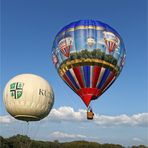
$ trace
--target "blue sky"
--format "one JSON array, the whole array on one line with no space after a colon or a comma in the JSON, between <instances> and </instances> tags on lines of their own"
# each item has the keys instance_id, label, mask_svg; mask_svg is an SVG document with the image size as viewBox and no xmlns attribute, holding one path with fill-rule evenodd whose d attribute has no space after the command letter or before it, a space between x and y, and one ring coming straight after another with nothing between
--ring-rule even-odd
<instances>
[{"instance_id":1,"label":"blue sky","mask_svg":"<svg viewBox=\"0 0 148 148\"><path fill-rule=\"evenodd\" d=\"M2 121L3 130L0 131L0 135L7 136L12 135L16 132L5 130L8 124L15 127L17 122L6 115L8 115L3 104L2 97L2 93L6 82L14 76L23 73L33 73L41 76L48 80L54 89L55 99L54 110L49 116L47 120L43 121L42 126L46 127L39 131L40 134L35 138L45 140L57 138L66 141L67 137L72 137L69 140L81 139L92 140L92 141L116 143L127 145L136 144L147 144L146 139L148 136L148 129L146 120L143 121L141 118L147 116L148 109L147 76L147 40L147 4L146 0L111 0L90 0L92 1L78 0L73 1L65 0L61 1L55 0L2 0L1 5L1 71L1 86L0 95L1 93L0 113L1 119L8 118L6 126ZM115 82L99 99L92 103L97 120L92 122L83 121L84 116L80 109L85 110L85 106L81 100L59 77L51 61L51 51L54 38L60 29L69 23L82 19L92 19L99 20L108 24L117 30L124 40L127 54L126 63L119 77ZM81 120L78 120L74 115L74 119L70 118L69 115L63 115L60 121L56 119L51 120L50 117L54 116L58 119L58 115L54 112L62 111L60 109L66 110L73 115L80 114ZM115 123L117 118L125 120L128 118L128 124L124 124L121 121L117 127ZM142 124L132 124L138 118ZM113 117L114 120L109 120L109 117ZM32 134L36 131L35 130L29 133ZM101 123L102 119L106 124ZM110 127L106 122L110 123ZM125 117L120 115L127 115ZM104 115L101 119L101 115ZM40 123L34 123L35 125Z\"/></svg>"}]
</instances>

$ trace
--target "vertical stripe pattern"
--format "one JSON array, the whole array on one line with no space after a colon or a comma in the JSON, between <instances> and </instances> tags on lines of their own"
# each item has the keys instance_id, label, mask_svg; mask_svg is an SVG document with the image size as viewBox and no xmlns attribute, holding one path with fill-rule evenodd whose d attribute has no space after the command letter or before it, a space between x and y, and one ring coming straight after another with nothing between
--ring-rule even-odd
<instances>
[{"instance_id":1,"label":"vertical stripe pattern","mask_svg":"<svg viewBox=\"0 0 148 148\"><path fill-rule=\"evenodd\" d=\"M86 86L85 85L86 88L90 87L90 66L83 66L84 77Z\"/></svg>"},{"instance_id":2,"label":"vertical stripe pattern","mask_svg":"<svg viewBox=\"0 0 148 148\"><path fill-rule=\"evenodd\" d=\"M103 74L100 82L98 86L98 87L100 90L103 84L104 84L110 72L110 70L109 69L105 69L105 70Z\"/></svg>"},{"instance_id":3,"label":"vertical stripe pattern","mask_svg":"<svg viewBox=\"0 0 148 148\"><path fill-rule=\"evenodd\" d=\"M86 65L88 66L80 66L74 67L66 71L66 72L62 77L62 78L76 93L82 89L85 90L91 89L95 89L99 91L101 90L102 93L110 86L116 77L115 72L110 71L108 68L106 68L98 66L92 66ZM87 93L87 91L84 92ZM99 93L98 96L100 95ZM93 94L92 95L93 97Z\"/></svg>"}]
</instances>

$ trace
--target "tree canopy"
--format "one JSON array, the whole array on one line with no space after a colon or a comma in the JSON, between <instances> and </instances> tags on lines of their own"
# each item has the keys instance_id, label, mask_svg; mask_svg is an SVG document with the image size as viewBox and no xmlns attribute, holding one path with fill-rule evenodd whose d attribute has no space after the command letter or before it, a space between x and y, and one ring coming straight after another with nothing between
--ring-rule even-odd
<instances>
[{"instance_id":1,"label":"tree canopy","mask_svg":"<svg viewBox=\"0 0 148 148\"><path fill-rule=\"evenodd\" d=\"M124 146L117 144L107 144L109 143L104 144L100 144L96 142L81 141L65 142L61 143L57 140L53 141L54 142L46 141L39 141L31 140L29 137L21 135L16 135L9 138L4 138L0 136L0 148L124 148ZM146 146L142 145L138 145L140 146L133 146L130 148L146 148Z\"/></svg>"}]
</instances>

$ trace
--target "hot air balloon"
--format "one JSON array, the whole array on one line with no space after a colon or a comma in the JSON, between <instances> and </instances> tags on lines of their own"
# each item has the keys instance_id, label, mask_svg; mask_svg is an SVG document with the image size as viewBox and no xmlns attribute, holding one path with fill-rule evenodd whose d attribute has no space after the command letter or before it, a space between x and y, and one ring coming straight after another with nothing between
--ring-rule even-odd
<instances>
[{"instance_id":1,"label":"hot air balloon","mask_svg":"<svg viewBox=\"0 0 148 148\"><path fill-rule=\"evenodd\" d=\"M55 49L58 51L61 51L61 47L59 47L59 43L63 42L63 38L70 37L72 41L69 47L69 55L64 58L59 53L57 56L58 59L61 59L56 67L57 71L60 76L64 81L75 93L79 95L87 107L88 107L91 101L96 99L102 95L111 85L116 79L119 75L122 69L121 62L120 62L125 56L125 49L124 44L119 34L113 28L106 24L99 21L91 20L79 20L81 21L74 22L62 28L56 36L53 45L52 53L54 53ZM94 45L91 49L87 46L89 42L90 46ZM113 54L116 52L115 48L118 48L118 54Z\"/></svg>"},{"instance_id":2,"label":"hot air balloon","mask_svg":"<svg viewBox=\"0 0 148 148\"><path fill-rule=\"evenodd\" d=\"M59 43L58 43L60 51L61 51L64 56L69 57L70 49L72 44L72 40L71 37L65 37L61 40L60 41Z\"/></svg>"},{"instance_id":3,"label":"hot air balloon","mask_svg":"<svg viewBox=\"0 0 148 148\"><path fill-rule=\"evenodd\" d=\"M48 115L53 105L54 101L54 96L53 91L51 87L46 80L39 76L32 74L23 74L16 76L9 81L6 85L5 87L3 96L4 102L6 109L10 115L19 120L28 121L26 122L33 121L38 121L42 119Z\"/></svg>"},{"instance_id":4,"label":"hot air balloon","mask_svg":"<svg viewBox=\"0 0 148 148\"><path fill-rule=\"evenodd\" d=\"M118 46L120 41L116 35L114 33L105 31L103 32L104 34L104 39L107 49L108 47L109 52L113 52Z\"/></svg>"}]
</instances>

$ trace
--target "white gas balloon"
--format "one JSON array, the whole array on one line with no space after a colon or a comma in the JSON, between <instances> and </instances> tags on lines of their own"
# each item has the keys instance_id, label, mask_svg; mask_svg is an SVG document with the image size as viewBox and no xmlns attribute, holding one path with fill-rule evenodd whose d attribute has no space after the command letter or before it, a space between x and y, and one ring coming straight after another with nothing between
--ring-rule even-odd
<instances>
[{"instance_id":1,"label":"white gas balloon","mask_svg":"<svg viewBox=\"0 0 148 148\"><path fill-rule=\"evenodd\" d=\"M33 74L21 74L11 79L6 85L4 91L3 98L7 111L15 118L20 120L29 121L37 121L42 119L48 115L53 105L54 101L54 95L53 91L51 87L47 81L41 77Z\"/></svg>"}]
</instances>

